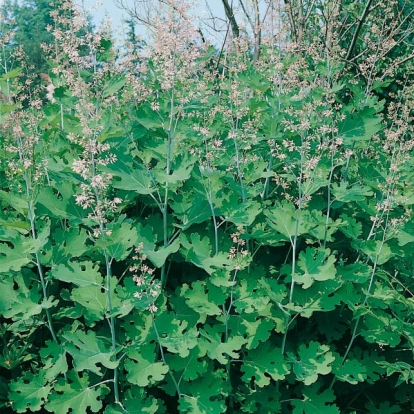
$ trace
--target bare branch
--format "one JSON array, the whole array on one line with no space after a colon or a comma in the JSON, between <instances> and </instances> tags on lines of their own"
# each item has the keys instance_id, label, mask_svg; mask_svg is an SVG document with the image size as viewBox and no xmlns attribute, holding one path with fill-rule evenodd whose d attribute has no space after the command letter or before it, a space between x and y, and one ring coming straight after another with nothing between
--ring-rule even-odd
<instances>
[{"instance_id":1,"label":"bare branch","mask_svg":"<svg viewBox=\"0 0 414 414\"><path fill-rule=\"evenodd\" d=\"M261 41L261 29L260 12L259 7L258 0L253 0L255 13L255 28L253 29L254 33L254 47L253 64L256 64L259 58L260 53Z\"/></svg>"},{"instance_id":2,"label":"bare branch","mask_svg":"<svg viewBox=\"0 0 414 414\"><path fill-rule=\"evenodd\" d=\"M292 6L290 0L284 0L286 7L286 11L288 15L292 33L292 36L295 40L296 41L298 36L297 35L297 31L295 21L295 19L293 15L293 11Z\"/></svg>"},{"instance_id":3,"label":"bare branch","mask_svg":"<svg viewBox=\"0 0 414 414\"><path fill-rule=\"evenodd\" d=\"M373 0L368 0L364 10L359 20L358 25L355 31L345 57L345 60L350 60L352 54L356 44L360 31L365 20L370 12L370 8L372 1Z\"/></svg>"},{"instance_id":4,"label":"bare branch","mask_svg":"<svg viewBox=\"0 0 414 414\"><path fill-rule=\"evenodd\" d=\"M261 29L260 12L259 7L258 0L253 0L255 21L254 19L254 23L250 16L250 14L244 4L242 0L238 0L246 17L251 27L254 37L254 46L253 63L255 64L258 60L260 52L261 38Z\"/></svg>"},{"instance_id":5,"label":"bare branch","mask_svg":"<svg viewBox=\"0 0 414 414\"><path fill-rule=\"evenodd\" d=\"M231 25L233 36L234 38L238 38L240 35L240 30L237 22L234 15L233 9L228 2L228 0L222 0L222 1L225 11L226 16L229 21Z\"/></svg>"}]
</instances>

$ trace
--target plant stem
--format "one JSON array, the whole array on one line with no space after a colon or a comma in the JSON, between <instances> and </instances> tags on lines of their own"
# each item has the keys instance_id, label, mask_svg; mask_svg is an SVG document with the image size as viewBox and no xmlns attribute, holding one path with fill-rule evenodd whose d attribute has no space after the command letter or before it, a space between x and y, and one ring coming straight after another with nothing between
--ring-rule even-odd
<instances>
[{"instance_id":1,"label":"plant stem","mask_svg":"<svg viewBox=\"0 0 414 414\"><path fill-rule=\"evenodd\" d=\"M28 212L31 230L31 234L34 241L37 239L35 220L35 215L34 211L33 200L31 200L31 193L29 185L29 179L27 175L27 170L24 174L24 179L26 186L26 193L29 199L28 206ZM35 254L36 262L36 266L38 270L38 274L42 289L42 292L44 301L48 301L47 287L44 275L43 267L40 261L39 255L37 250ZM46 307L45 311L47 319L48 327L51 333L53 339L55 343L59 343L56 335L54 329L51 315L50 310Z\"/></svg>"},{"instance_id":2,"label":"plant stem","mask_svg":"<svg viewBox=\"0 0 414 414\"><path fill-rule=\"evenodd\" d=\"M154 329L157 339L160 351L161 358L163 362L167 367L168 365L166 361L162 345L161 345L159 333L156 325L154 316L155 315L151 314L152 318L152 321ZM174 376L171 372L172 371L168 370L169 375L176 389L178 397L179 398L182 396L179 385Z\"/></svg>"},{"instance_id":3,"label":"plant stem","mask_svg":"<svg viewBox=\"0 0 414 414\"><path fill-rule=\"evenodd\" d=\"M170 101L170 105L169 124L167 132L168 136L167 148L166 159L166 173L168 177L171 173L172 148L173 146L173 134L172 127L173 129L174 111L174 89L172 89ZM165 185L164 201L162 210L163 220L163 242L164 248L168 247L168 206L169 184L167 181ZM165 262L161 269L161 286L165 287L167 280L168 275L166 271L166 267Z\"/></svg>"},{"instance_id":4,"label":"plant stem","mask_svg":"<svg viewBox=\"0 0 414 414\"><path fill-rule=\"evenodd\" d=\"M113 310L111 291L111 283L112 273L111 260L108 253L107 249L103 247L103 253L105 261L106 269L106 288L108 304L108 310L110 316ZM111 347L113 352L116 353L116 342L115 319L114 315L107 317L111 335ZM119 396L118 370L117 366L113 371L114 394L115 398L115 403L120 405ZM101 237L105 238L106 236L104 221L103 217L99 217L98 220L99 228ZM91 153L91 169L92 177L96 177L96 161L95 157L93 153ZM95 186L93 189L97 205L101 204L100 203L100 195L98 190Z\"/></svg>"},{"instance_id":5,"label":"plant stem","mask_svg":"<svg viewBox=\"0 0 414 414\"><path fill-rule=\"evenodd\" d=\"M235 138L233 139L236 153L236 162L238 179L239 179L242 196L242 199L243 203L245 202L246 198L245 194L245 190L243 181L243 177L240 164L239 147L238 149L237 139Z\"/></svg>"},{"instance_id":6,"label":"plant stem","mask_svg":"<svg viewBox=\"0 0 414 414\"><path fill-rule=\"evenodd\" d=\"M113 310L112 300L111 293L111 282L112 272L111 263L106 249L103 250L106 266L106 286L108 302L108 309L110 315ZM115 320L115 316L110 316L108 321L110 329L111 337L111 342L112 350L115 354L116 350L116 339ZM118 370L117 366L113 371L113 379L114 387L115 403L119 404L119 397ZM101 232L104 232L103 224L104 223L100 223Z\"/></svg>"},{"instance_id":7,"label":"plant stem","mask_svg":"<svg viewBox=\"0 0 414 414\"><path fill-rule=\"evenodd\" d=\"M213 197L212 184L210 179L209 178L208 201L212 216L213 224L214 228L215 246L215 254L217 255L219 251L218 229L217 221L214 208Z\"/></svg>"},{"instance_id":8,"label":"plant stem","mask_svg":"<svg viewBox=\"0 0 414 414\"><path fill-rule=\"evenodd\" d=\"M293 301L293 296L295 284L296 263L297 247L298 235L299 231L300 217L297 217L295 224L295 233L292 241L291 239L292 257L291 284L290 288L289 301L290 305ZM300 169L300 174L298 178L298 207L297 211L300 212L302 205L302 184L304 168L304 150L303 135L302 138L301 152ZM286 315L285 322L286 325L284 335L282 341L281 352L284 356L286 346L286 342L288 330L292 316L290 312Z\"/></svg>"},{"instance_id":9,"label":"plant stem","mask_svg":"<svg viewBox=\"0 0 414 414\"><path fill-rule=\"evenodd\" d=\"M295 282L294 277L296 269L296 259L297 241L299 225L299 218L296 219L295 233L293 241L291 244L292 250L292 265L291 278L292 278L291 282L289 298L289 304L293 303L293 297ZM285 316L285 325L286 323L284 335L282 341L281 351L282 355L284 355L288 330L292 316L290 312Z\"/></svg>"},{"instance_id":10,"label":"plant stem","mask_svg":"<svg viewBox=\"0 0 414 414\"><path fill-rule=\"evenodd\" d=\"M331 186L334 168L334 154L332 150L331 153L331 169L329 177L328 187L327 190L328 191L327 198L328 196L327 205L327 209L325 227L324 235L323 248L326 248L327 239L327 235L329 226L329 222L331 206Z\"/></svg>"}]
</instances>

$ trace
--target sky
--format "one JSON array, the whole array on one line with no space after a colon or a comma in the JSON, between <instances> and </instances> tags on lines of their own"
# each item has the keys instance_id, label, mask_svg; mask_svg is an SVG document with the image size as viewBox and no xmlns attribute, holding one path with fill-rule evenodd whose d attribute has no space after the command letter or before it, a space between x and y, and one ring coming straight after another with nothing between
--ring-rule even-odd
<instances>
[{"instance_id":1,"label":"sky","mask_svg":"<svg viewBox=\"0 0 414 414\"><path fill-rule=\"evenodd\" d=\"M112 27L114 32L115 38L122 39L122 19L128 17L127 13L116 6L114 0L103 0L99 1L95 0L75 0L76 4L87 9L95 8L96 9L90 12L94 24L98 26L106 16L110 16L112 23ZM223 16L224 12L221 0L207 0L208 5L212 12L218 16ZM200 13L202 13L204 8L205 0L199 0L200 5ZM137 28L137 34L144 36L145 34L144 29ZM126 4L134 4L134 0L122 0ZM155 4L156 0L153 0ZM97 7L96 5L100 3Z\"/></svg>"},{"instance_id":2,"label":"sky","mask_svg":"<svg viewBox=\"0 0 414 414\"><path fill-rule=\"evenodd\" d=\"M95 9L90 13L94 22L98 26L106 16L110 16L112 23L113 28L116 29L121 26L122 19L127 17L126 13L118 8L113 0L103 0L99 1L93 0L75 0L76 4L85 8L86 9ZM126 3L133 4L135 0L124 0Z\"/></svg>"}]
</instances>

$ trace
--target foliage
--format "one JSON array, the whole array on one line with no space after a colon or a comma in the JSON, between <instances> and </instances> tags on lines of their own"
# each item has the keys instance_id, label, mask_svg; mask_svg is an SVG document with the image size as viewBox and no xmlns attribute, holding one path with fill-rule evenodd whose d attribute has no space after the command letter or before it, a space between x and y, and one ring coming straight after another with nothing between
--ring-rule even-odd
<instances>
[{"instance_id":1,"label":"foliage","mask_svg":"<svg viewBox=\"0 0 414 414\"><path fill-rule=\"evenodd\" d=\"M0 350L0 405L2 412L115 413L342 413L407 412L412 411L413 355L413 214L414 194L412 121L413 91L409 75L395 100L387 105L363 77L346 70L340 53L327 56L316 44L309 48L264 46L256 59L240 39L229 45L224 58L212 48L194 42L198 32L180 12L168 21L160 19L157 35L140 56L118 56L104 30L84 39L78 36L87 23L55 16L63 27L56 40L57 50L48 82L48 101L22 107L14 99L21 91L19 71L6 71L0 78L8 99L0 105L0 311L2 346Z\"/></svg>"}]
</instances>

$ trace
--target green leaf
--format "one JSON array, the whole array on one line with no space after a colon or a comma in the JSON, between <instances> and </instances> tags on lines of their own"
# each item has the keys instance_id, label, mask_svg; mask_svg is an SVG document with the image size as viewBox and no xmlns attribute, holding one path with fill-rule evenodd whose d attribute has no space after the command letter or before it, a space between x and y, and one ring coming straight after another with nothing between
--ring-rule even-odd
<instances>
[{"instance_id":1,"label":"green leaf","mask_svg":"<svg viewBox=\"0 0 414 414\"><path fill-rule=\"evenodd\" d=\"M258 387L249 387L248 391L241 392L237 397L240 399L240 403L242 407L241 412L254 414L258 413L279 414L281 413L281 395L278 389L280 384L278 381L277 385L273 384L262 388Z\"/></svg>"},{"instance_id":2,"label":"green leaf","mask_svg":"<svg viewBox=\"0 0 414 414\"><path fill-rule=\"evenodd\" d=\"M68 229L55 228L53 236L54 236L54 241L58 249L53 253L53 263L68 262L70 259L82 256L82 255L88 248L86 241L88 237L85 229L81 228L72 227Z\"/></svg>"},{"instance_id":3,"label":"green leaf","mask_svg":"<svg viewBox=\"0 0 414 414\"><path fill-rule=\"evenodd\" d=\"M242 347L247 341L241 336L234 336L229 338L224 342L223 342L221 333L216 331L213 326L205 325L203 329L200 330L200 334L199 345L200 349L207 353L210 358L215 359L220 363L224 365L228 362L228 357L224 356L227 355L234 359L239 359L239 353L236 351L240 351Z\"/></svg>"},{"instance_id":4,"label":"green leaf","mask_svg":"<svg viewBox=\"0 0 414 414\"><path fill-rule=\"evenodd\" d=\"M188 229L191 225L201 223L208 219L211 215L211 208L207 201L198 193L195 192L188 195L188 194L179 193L174 196L174 201L171 206L174 211L174 215L180 220L181 224L173 224L182 230Z\"/></svg>"},{"instance_id":5,"label":"green leaf","mask_svg":"<svg viewBox=\"0 0 414 414\"><path fill-rule=\"evenodd\" d=\"M389 402L383 402L379 404L375 404L374 402L368 402L365 407L367 408L369 414L375 414L379 413L384 414L398 414L402 413L401 408L402 410L402 407L398 405L392 405L391 406Z\"/></svg>"},{"instance_id":6,"label":"green leaf","mask_svg":"<svg viewBox=\"0 0 414 414\"><path fill-rule=\"evenodd\" d=\"M77 191L76 187L72 180L66 178L54 184L54 189L48 186L40 188L37 198L36 211L38 215L44 215L61 219L67 219L74 225L79 225L87 214L83 208L76 204L76 199L74 195Z\"/></svg>"},{"instance_id":7,"label":"green leaf","mask_svg":"<svg viewBox=\"0 0 414 414\"><path fill-rule=\"evenodd\" d=\"M294 414L340 414L340 412L336 405L330 404L335 401L336 397L331 389L326 390L321 393L317 393L319 386L315 384L315 386L310 386L304 387L301 391L302 399L293 399L291 403L294 408L292 412Z\"/></svg>"},{"instance_id":8,"label":"green leaf","mask_svg":"<svg viewBox=\"0 0 414 414\"><path fill-rule=\"evenodd\" d=\"M68 342L64 344L65 350L73 357L75 369L78 371L88 370L98 375L102 375L101 368L97 366L100 364L107 368L112 369L116 368L119 362L114 360L115 356L115 352L108 350L108 346L98 339L96 335L93 331L84 332L80 330L76 330L75 332L67 332L63 334L63 338Z\"/></svg>"},{"instance_id":9,"label":"green leaf","mask_svg":"<svg viewBox=\"0 0 414 414\"><path fill-rule=\"evenodd\" d=\"M266 293L265 296L268 296L270 300L278 304L279 304L286 298L287 294L286 286L280 283L276 280L269 278L262 277L259 281L259 285L260 285L264 288Z\"/></svg>"},{"instance_id":10,"label":"green leaf","mask_svg":"<svg viewBox=\"0 0 414 414\"><path fill-rule=\"evenodd\" d=\"M306 233L319 225L312 219L309 211L301 210L297 210L292 202L285 202L287 201L277 204L274 208L265 210L264 213L267 218L267 221L270 226L286 238L284 239L292 242L296 234L298 236Z\"/></svg>"},{"instance_id":11,"label":"green leaf","mask_svg":"<svg viewBox=\"0 0 414 414\"><path fill-rule=\"evenodd\" d=\"M1 124L5 121L6 117L6 115L14 111L20 107L20 105L18 104L3 104L1 101L0 103L0 124ZM1 85L0 88L1 90Z\"/></svg>"},{"instance_id":12,"label":"green leaf","mask_svg":"<svg viewBox=\"0 0 414 414\"><path fill-rule=\"evenodd\" d=\"M82 313L90 326L93 326L95 322L103 319L104 315L108 309L108 296L103 287L101 286L93 286L91 285L86 288L84 287L73 288L70 296L72 300L82 305ZM114 282L117 280L113 277L112 280Z\"/></svg>"},{"instance_id":13,"label":"green leaf","mask_svg":"<svg viewBox=\"0 0 414 414\"><path fill-rule=\"evenodd\" d=\"M224 216L224 220L228 222L233 223L237 226L245 226L247 227L252 225L257 216L261 213L262 209L260 203L252 200L247 200L242 203L237 203L237 196L235 200L230 199L228 203L224 204L220 209L220 215Z\"/></svg>"},{"instance_id":14,"label":"green leaf","mask_svg":"<svg viewBox=\"0 0 414 414\"><path fill-rule=\"evenodd\" d=\"M46 341L47 348L40 349L39 353L43 360L44 364L45 376L48 382L52 382L59 374L65 374L68 370L68 366L66 358L66 352L63 346L56 343L52 341Z\"/></svg>"},{"instance_id":15,"label":"green leaf","mask_svg":"<svg viewBox=\"0 0 414 414\"><path fill-rule=\"evenodd\" d=\"M411 365L405 362L394 362L390 363L385 361L377 361L378 365L386 370L386 375L389 376L393 375L394 373L398 373L399 377L397 382L397 386L403 383L410 384L408 383L414 384L414 366Z\"/></svg>"},{"instance_id":16,"label":"green leaf","mask_svg":"<svg viewBox=\"0 0 414 414\"><path fill-rule=\"evenodd\" d=\"M300 253L298 263L298 268L304 273L295 273L294 280L299 284L303 285L303 289L309 288L316 281L325 281L334 279L336 274L336 269L334 265L336 258L330 254L330 249L314 248L307 248L305 251Z\"/></svg>"},{"instance_id":17,"label":"green leaf","mask_svg":"<svg viewBox=\"0 0 414 414\"><path fill-rule=\"evenodd\" d=\"M7 273L12 270L18 272L23 267L30 263L32 258L31 256L39 250L40 246L40 241L27 238L15 238L17 239L10 240L9 243L0 243L0 273Z\"/></svg>"},{"instance_id":18,"label":"green leaf","mask_svg":"<svg viewBox=\"0 0 414 414\"><path fill-rule=\"evenodd\" d=\"M414 241L414 223L410 222L409 222L402 226L404 227L399 229L397 234L396 237L397 237L399 246L404 246L409 243L413 243Z\"/></svg>"},{"instance_id":19,"label":"green leaf","mask_svg":"<svg viewBox=\"0 0 414 414\"><path fill-rule=\"evenodd\" d=\"M123 408L118 405L113 405L106 408L104 414L141 414L143 413L154 414L159 412L159 406L156 399L152 396L148 396L145 388L139 387L132 387L125 393L122 400L122 404Z\"/></svg>"},{"instance_id":20,"label":"green leaf","mask_svg":"<svg viewBox=\"0 0 414 414\"><path fill-rule=\"evenodd\" d=\"M107 286L99 285L89 285L86 289L83 287L72 288L71 299L83 306L82 313L87 321L92 326L98 321L103 319L104 315L109 316L126 315L133 309L133 303L136 302L127 291L119 287L118 286L118 280L116 277L110 278L110 292L112 313L109 315L109 297L107 290ZM132 291L129 288L129 293Z\"/></svg>"},{"instance_id":21,"label":"green leaf","mask_svg":"<svg viewBox=\"0 0 414 414\"><path fill-rule=\"evenodd\" d=\"M108 387L103 384L95 386L90 383L88 374L84 372L83 376L79 376L76 371L72 370L68 372L66 379L60 378L54 388L54 392L50 395L49 402L45 405L46 410L52 413L58 413L65 414L69 412L72 414L87 414L90 412L96 413L101 412L103 404L102 402L103 398L109 391Z\"/></svg>"},{"instance_id":22,"label":"green leaf","mask_svg":"<svg viewBox=\"0 0 414 414\"><path fill-rule=\"evenodd\" d=\"M128 357L125 363L125 368L128 372L127 379L130 383L137 385L141 387L146 387L162 380L169 371L169 367L162 362L156 362L156 356L152 346L143 346L138 350L134 348L130 348L127 353Z\"/></svg>"},{"instance_id":23,"label":"green leaf","mask_svg":"<svg viewBox=\"0 0 414 414\"><path fill-rule=\"evenodd\" d=\"M187 261L205 270L210 275L214 273L216 269L225 268L234 264L232 260L228 258L228 253L220 252L212 256L212 248L208 237L202 237L197 233L192 233L189 238L182 236L180 239L183 246L182 252L184 253Z\"/></svg>"},{"instance_id":24,"label":"green leaf","mask_svg":"<svg viewBox=\"0 0 414 414\"><path fill-rule=\"evenodd\" d=\"M302 343L299 347L298 353L299 359L297 359L293 353L289 352L288 354L290 362L293 364L293 372L295 373L297 380L302 382L306 385L311 385L317 381L319 375L327 375L332 371L332 367L331 363L336 360L332 352L329 351L329 346L321 344L312 340L308 345Z\"/></svg>"},{"instance_id":25,"label":"green leaf","mask_svg":"<svg viewBox=\"0 0 414 414\"><path fill-rule=\"evenodd\" d=\"M8 219L10 220L6 220L0 219L0 227L2 231L0 237L4 237L4 233L9 229L17 230L18 233L22 234L27 235L29 230L30 230L30 226L27 222L18 220L14 220L13 218ZM7 241L11 238L9 237L6 238L2 238L2 240L7 240ZM16 235L16 233L13 234Z\"/></svg>"},{"instance_id":26,"label":"green leaf","mask_svg":"<svg viewBox=\"0 0 414 414\"><path fill-rule=\"evenodd\" d=\"M363 350L355 345L350 353L349 359L350 358L357 360L364 364L366 371L367 379L368 383L372 384L377 381L384 377L386 373L385 369L381 365L381 363L384 359L383 351L378 347L378 352L372 348L367 350L365 349ZM366 348L366 346L363 347Z\"/></svg>"},{"instance_id":27,"label":"green leaf","mask_svg":"<svg viewBox=\"0 0 414 414\"><path fill-rule=\"evenodd\" d=\"M137 230L131 223L123 221L126 217L124 216L119 217L117 222L112 222L107 224L106 229L111 234L100 238L95 243L96 247L103 249L109 254L110 258L119 261L123 260L128 257L133 247L139 243Z\"/></svg>"},{"instance_id":28,"label":"green leaf","mask_svg":"<svg viewBox=\"0 0 414 414\"><path fill-rule=\"evenodd\" d=\"M357 239L361 236L362 232L362 225L361 223L356 221L354 218L349 216L345 214L341 214L340 218L343 220L344 225L339 227L339 230L349 238L353 240L353 239Z\"/></svg>"},{"instance_id":29,"label":"green leaf","mask_svg":"<svg viewBox=\"0 0 414 414\"><path fill-rule=\"evenodd\" d=\"M160 184L168 184L174 187L189 179L195 162L195 158L187 154L183 154L175 157L173 161L171 166L171 170L169 174L163 169L153 169L155 181Z\"/></svg>"},{"instance_id":30,"label":"green leaf","mask_svg":"<svg viewBox=\"0 0 414 414\"><path fill-rule=\"evenodd\" d=\"M270 296L267 291L265 282L264 284L262 278L259 284L256 278L248 277L242 277L234 289L234 306L240 314L249 314L263 311L268 305L270 301ZM280 294L284 287L280 285ZM257 277L259 276L257 268L256 270ZM279 297L276 293L274 297L278 298ZM269 289L271 289L268 284Z\"/></svg>"},{"instance_id":31,"label":"green leaf","mask_svg":"<svg viewBox=\"0 0 414 414\"><path fill-rule=\"evenodd\" d=\"M15 78L22 72L23 68L18 67L8 71L7 73L3 73L0 77L0 81L2 81Z\"/></svg>"},{"instance_id":32,"label":"green leaf","mask_svg":"<svg viewBox=\"0 0 414 414\"><path fill-rule=\"evenodd\" d=\"M162 121L159 116L159 115L150 109L149 105L142 105L137 108L136 113L136 118L139 123L146 129L151 130L156 129L164 127Z\"/></svg>"},{"instance_id":33,"label":"green leaf","mask_svg":"<svg viewBox=\"0 0 414 414\"><path fill-rule=\"evenodd\" d=\"M45 301L41 302L42 295L40 293L40 284L36 281L37 277L30 271L26 270L21 273L16 274L11 280L0 282L0 309L4 317L22 321L28 320L34 316L40 314L45 308L49 308L58 303L57 301L53 301L53 296L51 296Z\"/></svg>"},{"instance_id":34,"label":"green leaf","mask_svg":"<svg viewBox=\"0 0 414 414\"><path fill-rule=\"evenodd\" d=\"M206 358L202 358L203 352L197 347L191 349L188 356L184 359L177 354L169 356L168 361L170 369L175 373L179 373L181 377L185 380L190 380L192 381L198 378L202 378L207 372L208 368L208 364Z\"/></svg>"},{"instance_id":35,"label":"green leaf","mask_svg":"<svg viewBox=\"0 0 414 414\"><path fill-rule=\"evenodd\" d=\"M368 141L371 137L382 129L381 118L375 115L375 113L371 108L365 107L362 111L347 114L345 120L338 125L338 137L343 139L345 145L350 145L356 141Z\"/></svg>"},{"instance_id":36,"label":"green leaf","mask_svg":"<svg viewBox=\"0 0 414 414\"><path fill-rule=\"evenodd\" d=\"M10 389L9 398L14 412L21 413L25 412L29 409L33 412L40 411L47 400L52 388L47 382L45 371L41 370L35 375L28 372L26 372L15 381L10 382Z\"/></svg>"},{"instance_id":37,"label":"green leaf","mask_svg":"<svg viewBox=\"0 0 414 414\"><path fill-rule=\"evenodd\" d=\"M226 412L227 409L224 398L228 393L227 376L224 370L216 369L210 369L209 374L190 382L185 382L181 383L182 395L179 400L179 409L181 413L196 414L218 414Z\"/></svg>"},{"instance_id":38,"label":"green leaf","mask_svg":"<svg viewBox=\"0 0 414 414\"><path fill-rule=\"evenodd\" d=\"M361 308L364 314L364 325L367 329L361 329L360 335L369 343L381 344L383 346L388 346L395 347L402 341L402 322L393 318L385 312L377 308L374 312Z\"/></svg>"},{"instance_id":39,"label":"green leaf","mask_svg":"<svg viewBox=\"0 0 414 414\"><path fill-rule=\"evenodd\" d=\"M121 89L125 85L127 80L126 76L122 74L118 74L117 76L113 76L111 79L107 81L103 87L102 98L106 98L112 95L113 95Z\"/></svg>"},{"instance_id":40,"label":"green leaf","mask_svg":"<svg viewBox=\"0 0 414 414\"><path fill-rule=\"evenodd\" d=\"M266 342L269 338L272 331L274 327L274 323L271 319L257 317L256 315L251 315L248 314L244 315L236 315L232 317L229 322L229 326L230 330L239 336L243 336L247 340L246 347L248 349L253 349L257 347L261 342Z\"/></svg>"},{"instance_id":41,"label":"green leaf","mask_svg":"<svg viewBox=\"0 0 414 414\"><path fill-rule=\"evenodd\" d=\"M372 268L368 265L363 263L357 262L359 263L353 263L345 266L341 265L336 267L338 274L343 281L347 282L360 283L364 283L369 280L372 274Z\"/></svg>"},{"instance_id":42,"label":"green leaf","mask_svg":"<svg viewBox=\"0 0 414 414\"><path fill-rule=\"evenodd\" d=\"M343 299L341 290L342 284L339 280L331 280L330 281L326 281L322 284L313 284L310 288L304 289L296 289L293 297L294 301L291 303L284 305L284 308L299 314L303 317L310 318L314 312L330 312L334 310L336 306L340 304Z\"/></svg>"},{"instance_id":43,"label":"green leaf","mask_svg":"<svg viewBox=\"0 0 414 414\"><path fill-rule=\"evenodd\" d=\"M131 191L134 191L139 194L145 195L152 194L155 190L153 178L151 176L151 172L144 167L138 164L134 164L119 160L124 158L121 154L116 162L101 168L104 171L112 174L115 178L112 183L113 188Z\"/></svg>"},{"instance_id":44,"label":"green leaf","mask_svg":"<svg viewBox=\"0 0 414 414\"><path fill-rule=\"evenodd\" d=\"M381 265L387 262L392 256L392 252L389 246L385 243L379 240L369 240L363 241L360 245L360 249L369 257L372 262Z\"/></svg>"},{"instance_id":45,"label":"green leaf","mask_svg":"<svg viewBox=\"0 0 414 414\"><path fill-rule=\"evenodd\" d=\"M339 354L334 353L335 357L335 360L332 366L332 371L335 375L338 380L352 384L356 384L359 382L363 382L367 379L366 371L366 367L357 360L355 359L348 359L342 363L342 359Z\"/></svg>"},{"instance_id":46,"label":"green leaf","mask_svg":"<svg viewBox=\"0 0 414 414\"><path fill-rule=\"evenodd\" d=\"M189 322L176 320L172 314L165 313L158 316L156 321L154 322L158 327L158 332L162 326L164 332L161 336L159 341L160 345L164 347L173 354L178 353L181 358L186 358L189 354L191 349L197 345L197 339L199 335L198 330L194 327L187 329Z\"/></svg>"},{"instance_id":47,"label":"green leaf","mask_svg":"<svg viewBox=\"0 0 414 414\"><path fill-rule=\"evenodd\" d=\"M186 298L186 302L189 307L197 312L201 314L214 315L220 315L222 312L217 303L217 301L213 300L211 293L206 291L206 283L202 281L198 281L191 284L191 289L186 283L182 286L180 294L181 296Z\"/></svg>"},{"instance_id":48,"label":"green leaf","mask_svg":"<svg viewBox=\"0 0 414 414\"><path fill-rule=\"evenodd\" d=\"M153 264L157 268L161 268L165 263L168 257L173 253L177 252L180 247L180 241L178 238L165 247L156 247L157 237L152 227L148 225L144 227L141 223L138 223L136 229L138 233L138 241L144 245L141 250L141 254L144 254Z\"/></svg>"},{"instance_id":49,"label":"green leaf","mask_svg":"<svg viewBox=\"0 0 414 414\"><path fill-rule=\"evenodd\" d=\"M287 240L291 241L297 232L298 237L302 232L299 231L300 219L297 212L295 215L296 210L293 204L291 204L284 202L272 209L266 210L264 212L268 220L267 220L271 227L278 231L281 235L285 236Z\"/></svg>"},{"instance_id":50,"label":"green leaf","mask_svg":"<svg viewBox=\"0 0 414 414\"><path fill-rule=\"evenodd\" d=\"M97 286L101 287L103 283L103 278L99 271L99 267L90 261L82 261L78 262L69 262L65 264L60 264L52 269L50 273L52 277L61 281L74 284L80 287L93 286Z\"/></svg>"},{"instance_id":51,"label":"green leaf","mask_svg":"<svg viewBox=\"0 0 414 414\"><path fill-rule=\"evenodd\" d=\"M270 378L276 381L284 380L286 376L290 373L290 367L288 363L284 358L279 347L273 347L269 341L260 344L257 348L250 350L243 359L243 363L241 367L241 371L244 372L242 378L244 382L248 383L252 380L260 388L270 385Z\"/></svg>"},{"instance_id":52,"label":"green leaf","mask_svg":"<svg viewBox=\"0 0 414 414\"><path fill-rule=\"evenodd\" d=\"M9 392L8 381L2 376L0 376L0 408L5 408L7 403L8 403L8 390Z\"/></svg>"},{"instance_id":53,"label":"green leaf","mask_svg":"<svg viewBox=\"0 0 414 414\"><path fill-rule=\"evenodd\" d=\"M355 185L350 187L347 182L343 181L341 182L332 184L331 189L333 195L336 201L344 202L346 203L354 201L363 201L367 197L372 197L373 193L370 187L366 186Z\"/></svg>"},{"instance_id":54,"label":"green leaf","mask_svg":"<svg viewBox=\"0 0 414 414\"><path fill-rule=\"evenodd\" d=\"M180 247L180 243L179 239L175 239L174 241L170 243L167 247L160 247L156 250L152 250L145 247L142 250L142 254L143 252L152 263L153 263L156 268L161 268L165 263L168 257L173 253L177 252Z\"/></svg>"}]
</instances>

